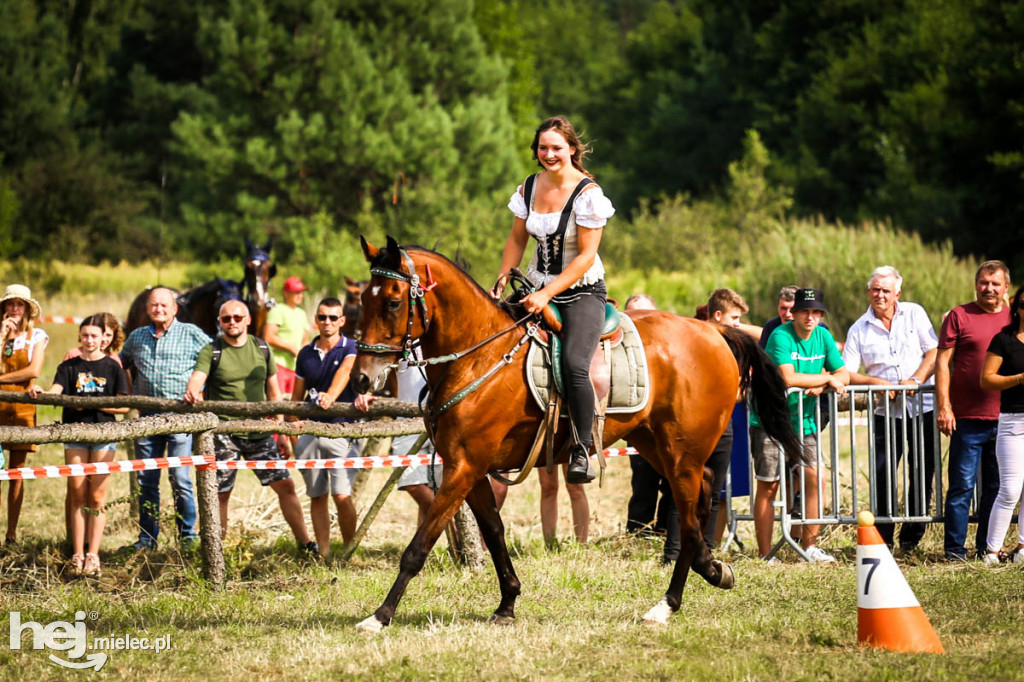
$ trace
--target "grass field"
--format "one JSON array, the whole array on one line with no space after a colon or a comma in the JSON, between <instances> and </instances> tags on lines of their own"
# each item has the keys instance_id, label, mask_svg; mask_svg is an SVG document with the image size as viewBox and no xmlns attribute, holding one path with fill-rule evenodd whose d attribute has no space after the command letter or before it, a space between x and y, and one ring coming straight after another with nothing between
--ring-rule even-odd
<instances>
[{"instance_id":1,"label":"grass field","mask_svg":"<svg viewBox=\"0 0 1024 682\"><path fill-rule=\"evenodd\" d=\"M660 565L660 541L629 538L621 533L630 480L628 462L613 458L603 490L591 485L591 544L572 543L567 504L563 499L559 550L545 551L537 515L539 486L532 481L510 492L505 515L523 591L514 628L501 628L485 622L499 599L492 567L472 571L454 565L440 544L405 596L392 627L376 638L357 633L353 626L376 609L396 575L398 558L412 532L416 509L404 493L394 494L350 566L322 566L301 562L273 501L248 474L240 474L227 544L228 583L224 591L211 591L201 580L198 562L181 558L167 536L158 552L130 557L117 557L112 551L135 538L135 528L127 513L127 477L115 477L111 488L110 527L103 545L103 578L73 581L65 573L62 545L62 481L28 481L20 545L0 555L0 603L5 611L19 611L23 621L73 620L75 611L95 612L97 620L85 620L89 636L170 637L170 651L113 651L101 673L65 670L48 661L45 651L0 649L0 674L8 679L68 679L83 675L154 680L207 679L469 678L502 679L912 679L1024 679L1015 651L1024 645L1024 571L940 562L940 528L930 529L923 553L900 563L947 650L946 656L879 653L858 647L853 533L839 527L823 534L823 545L842 557L835 567L802 565L785 551L786 566L772 568L751 557L752 528L741 523L740 534L749 552L728 552L739 582L733 591L715 590L693 575L684 594L683 609L664 627L643 626L639 618L664 592L670 572ZM388 473L375 470L358 502L364 509ZM33 463L56 463L61 457L55 446L45 446Z\"/></svg>"}]
</instances>

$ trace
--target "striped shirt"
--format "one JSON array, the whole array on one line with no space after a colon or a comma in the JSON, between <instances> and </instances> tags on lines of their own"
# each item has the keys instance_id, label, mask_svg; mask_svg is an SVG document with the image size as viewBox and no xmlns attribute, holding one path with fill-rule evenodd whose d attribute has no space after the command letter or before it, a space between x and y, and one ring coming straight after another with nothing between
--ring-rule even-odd
<instances>
[{"instance_id":1,"label":"striped shirt","mask_svg":"<svg viewBox=\"0 0 1024 682\"><path fill-rule=\"evenodd\" d=\"M174 320L163 336L157 337L153 324L132 330L121 351L120 355L126 369L133 366L137 369L134 385L135 394L146 396L181 400L201 349L211 343L211 339L195 325Z\"/></svg>"}]
</instances>

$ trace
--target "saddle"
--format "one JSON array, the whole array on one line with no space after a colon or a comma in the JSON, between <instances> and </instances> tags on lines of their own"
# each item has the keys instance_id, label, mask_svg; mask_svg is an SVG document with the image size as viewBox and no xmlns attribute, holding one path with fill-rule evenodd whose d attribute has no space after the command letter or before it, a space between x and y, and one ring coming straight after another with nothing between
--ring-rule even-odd
<instances>
[{"instance_id":1,"label":"saddle","mask_svg":"<svg viewBox=\"0 0 1024 682\"><path fill-rule=\"evenodd\" d=\"M649 398L649 372L642 340L631 317L619 314L612 303L606 305L605 323L598 347L591 361L590 374L596 397L593 439L598 446L602 443L606 413L632 413L645 408ZM541 450L546 448L547 456L546 468L550 474L553 470L554 455L553 441L560 424L561 400L564 390L561 368L561 340L556 330L560 330L560 316L556 309L545 311L544 317L550 327L532 337L525 363L526 381L532 396L545 415L537 434L526 463L514 481L497 474L491 475L508 485L522 482L533 468ZM606 465L603 455L599 460L602 478ZM572 446L569 440L564 448Z\"/></svg>"},{"instance_id":2,"label":"saddle","mask_svg":"<svg viewBox=\"0 0 1024 682\"><path fill-rule=\"evenodd\" d=\"M649 378L647 362L642 340L631 317L618 313L613 304L607 302L605 312L605 323L597 350L591 361L590 374L598 404L598 417L603 418L602 406L609 413L632 413L645 408L649 397ZM554 395L564 395L564 381L561 369L561 339L556 331L549 329L538 333L530 345L525 363L527 384L536 403L543 409L550 403ZM551 316L560 332L560 315L554 310L544 313L545 321Z\"/></svg>"}]
</instances>

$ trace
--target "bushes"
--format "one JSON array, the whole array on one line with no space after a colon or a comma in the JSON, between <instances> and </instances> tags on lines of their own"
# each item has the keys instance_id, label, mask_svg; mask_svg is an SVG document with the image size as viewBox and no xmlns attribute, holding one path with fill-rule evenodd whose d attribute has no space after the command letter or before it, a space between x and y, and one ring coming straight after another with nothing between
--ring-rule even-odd
<instances>
[{"instance_id":1,"label":"bushes","mask_svg":"<svg viewBox=\"0 0 1024 682\"><path fill-rule=\"evenodd\" d=\"M902 299L923 304L938 329L942 314L953 306L973 298L974 259L956 258L948 241L938 246L924 244L918 235L904 232L887 223L866 222L858 226L782 217L790 202L788 189L773 186L765 180L770 161L756 134L747 134L745 158L730 165L730 184L723 196L709 201L693 201L682 195L665 199L654 209L645 205L632 224L611 223L601 250L608 265L610 294L622 300L639 291L651 294L663 308L691 316L715 288L726 286L741 292L750 306L749 320L760 324L776 315L776 295L784 285L812 286L824 290L830 311L828 322L839 339L867 307L866 282L872 271L880 265L893 265L905 276Z\"/></svg>"}]
</instances>

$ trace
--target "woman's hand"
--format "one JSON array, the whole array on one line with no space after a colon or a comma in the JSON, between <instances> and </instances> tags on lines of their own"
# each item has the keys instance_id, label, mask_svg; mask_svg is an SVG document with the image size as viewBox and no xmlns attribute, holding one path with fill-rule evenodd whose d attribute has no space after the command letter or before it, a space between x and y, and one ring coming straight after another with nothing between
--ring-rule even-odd
<instances>
[{"instance_id":1,"label":"woman's hand","mask_svg":"<svg viewBox=\"0 0 1024 682\"><path fill-rule=\"evenodd\" d=\"M18 321L12 318L8 317L3 319L2 325L0 325L0 335L6 338L11 336L18 328Z\"/></svg>"},{"instance_id":2,"label":"woman's hand","mask_svg":"<svg viewBox=\"0 0 1024 682\"><path fill-rule=\"evenodd\" d=\"M507 274L501 274L489 293L492 298L496 300L501 300L505 288L507 284L508 278Z\"/></svg>"},{"instance_id":3,"label":"woman's hand","mask_svg":"<svg viewBox=\"0 0 1024 682\"><path fill-rule=\"evenodd\" d=\"M522 304L527 312L534 314L540 314L549 303L551 299L551 295L547 294L542 288L542 290L531 293L522 300Z\"/></svg>"}]
</instances>

